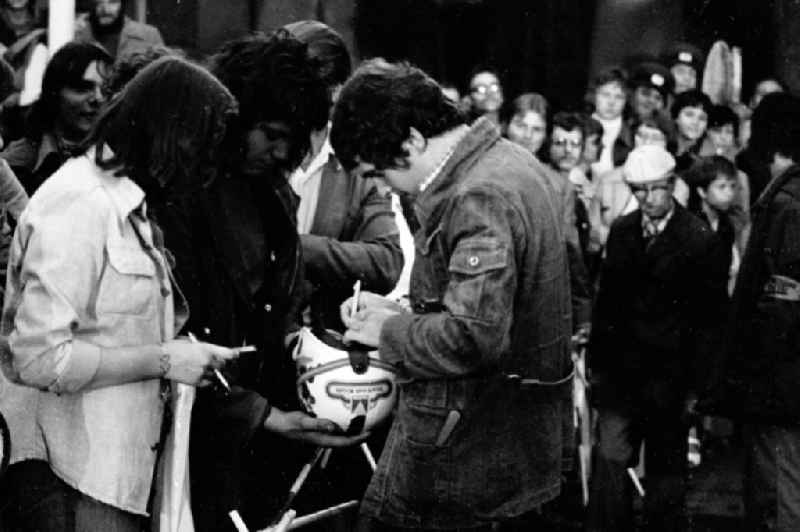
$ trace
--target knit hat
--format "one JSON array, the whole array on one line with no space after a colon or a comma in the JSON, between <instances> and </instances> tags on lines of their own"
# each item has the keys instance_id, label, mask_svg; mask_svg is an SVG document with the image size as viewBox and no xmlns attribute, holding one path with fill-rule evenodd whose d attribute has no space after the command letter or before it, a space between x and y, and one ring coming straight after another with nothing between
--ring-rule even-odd
<instances>
[{"instance_id":1,"label":"knit hat","mask_svg":"<svg viewBox=\"0 0 800 532\"><path fill-rule=\"evenodd\" d=\"M676 161L672 155L662 147L655 145L644 145L635 148L629 154L623 166L623 173L625 180L628 184L643 184L658 181L669 177L672 173L676 165Z\"/></svg>"}]
</instances>

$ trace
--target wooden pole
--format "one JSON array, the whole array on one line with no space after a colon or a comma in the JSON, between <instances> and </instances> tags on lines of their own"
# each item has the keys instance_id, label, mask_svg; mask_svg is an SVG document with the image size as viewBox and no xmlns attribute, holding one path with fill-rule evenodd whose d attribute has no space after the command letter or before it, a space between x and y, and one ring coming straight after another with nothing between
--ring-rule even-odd
<instances>
[{"instance_id":1,"label":"wooden pole","mask_svg":"<svg viewBox=\"0 0 800 532\"><path fill-rule=\"evenodd\" d=\"M135 9L135 17L137 21L142 23L146 23L147 13L147 0L136 0Z\"/></svg>"},{"instance_id":2,"label":"wooden pole","mask_svg":"<svg viewBox=\"0 0 800 532\"><path fill-rule=\"evenodd\" d=\"M52 57L59 48L73 39L75 19L75 0L50 0L49 5L48 30L48 45L49 55Z\"/></svg>"}]
</instances>

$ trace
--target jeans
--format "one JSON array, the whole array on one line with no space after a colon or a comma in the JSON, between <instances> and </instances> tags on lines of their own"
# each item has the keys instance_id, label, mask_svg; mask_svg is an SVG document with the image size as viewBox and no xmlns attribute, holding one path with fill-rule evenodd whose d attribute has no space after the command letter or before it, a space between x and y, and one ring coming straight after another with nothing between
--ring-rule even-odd
<instances>
[{"instance_id":1,"label":"jeans","mask_svg":"<svg viewBox=\"0 0 800 532\"><path fill-rule=\"evenodd\" d=\"M745 447L744 496L748 530L757 531L774 531L787 532L800 530L800 427L783 427L767 425L745 425L743 432Z\"/></svg>"},{"instance_id":2,"label":"jeans","mask_svg":"<svg viewBox=\"0 0 800 532\"><path fill-rule=\"evenodd\" d=\"M646 495L644 505L645 530L684 531L688 525L685 512L687 437L687 426L681 421L679 413L666 413L648 409L619 408L600 408L598 423L598 439L594 451L587 524L587 531L621 532L634 530L633 510L632 505L633 485L626 468L635 466L638 460L640 444L645 440L645 460L646 476L644 486Z\"/></svg>"},{"instance_id":3,"label":"jeans","mask_svg":"<svg viewBox=\"0 0 800 532\"><path fill-rule=\"evenodd\" d=\"M96 531L113 532L142 532L148 528L147 518L129 513L100 502L71 488L54 474L46 462L38 460L28 460L11 465L3 481L5 491L2 507L4 531L13 532L92 532Z\"/></svg>"}]
</instances>

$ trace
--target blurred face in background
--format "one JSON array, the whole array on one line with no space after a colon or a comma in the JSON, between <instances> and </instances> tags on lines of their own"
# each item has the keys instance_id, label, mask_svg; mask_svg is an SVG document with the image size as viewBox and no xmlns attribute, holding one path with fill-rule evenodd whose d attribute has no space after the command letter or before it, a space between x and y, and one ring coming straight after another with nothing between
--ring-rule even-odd
<instances>
[{"instance_id":1,"label":"blurred face in background","mask_svg":"<svg viewBox=\"0 0 800 532\"><path fill-rule=\"evenodd\" d=\"M602 137L598 134L592 134L587 137L583 153L583 162L589 165L598 161L602 150Z\"/></svg>"},{"instance_id":2,"label":"blurred face in background","mask_svg":"<svg viewBox=\"0 0 800 532\"><path fill-rule=\"evenodd\" d=\"M656 145L666 149L667 143L667 138L663 131L658 128L645 124L641 124L637 129L634 136L634 143L635 147L646 145Z\"/></svg>"},{"instance_id":3,"label":"blurred face in background","mask_svg":"<svg viewBox=\"0 0 800 532\"><path fill-rule=\"evenodd\" d=\"M700 139L705 133L707 128L708 118L706 111L701 107L683 107L676 118L676 125L678 129L678 133L686 140L694 142Z\"/></svg>"},{"instance_id":4,"label":"blurred face in background","mask_svg":"<svg viewBox=\"0 0 800 532\"><path fill-rule=\"evenodd\" d=\"M499 80L496 75L490 72L478 72L472 79L470 85L470 97L474 108L483 113L494 112L498 111L503 103L503 92Z\"/></svg>"},{"instance_id":5,"label":"blurred face in background","mask_svg":"<svg viewBox=\"0 0 800 532\"><path fill-rule=\"evenodd\" d=\"M736 176L730 176L723 174L718 174L716 178L710 183L706 189L698 187L697 191L705 204L709 207L719 212L727 212L732 206L737 190L737 181Z\"/></svg>"},{"instance_id":6,"label":"blurred face in background","mask_svg":"<svg viewBox=\"0 0 800 532\"><path fill-rule=\"evenodd\" d=\"M97 20L101 26L111 26L118 20L122 13L122 4L121 0L95 0L95 13Z\"/></svg>"},{"instance_id":7,"label":"blurred face in background","mask_svg":"<svg viewBox=\"0 0 800 532\"><path fill-rule=\"evenodd\" d=\"M634 109L638 116L643 117L650 115L655 111L661 111L664 107L664 100L660 92L652 86L639 86L634 90L633 103Z\"/></svg>"},{"instance_id":8,"label":"blurred face in background","mask_svg":"<svg viewBox=\"0 0 800 532\"><path fill-rule=\"evenodd\" d=\"M541 148L546 138L546 126L544 118L535 111L529 110L522 113L518 113L514 115L508 125L507 135L510 140L524 147L534 154Z\"/></svg>"},{"instance_id":9,"label":"blurred face in background","mask_svg":"<svg viewBox=\"0 0 800 532\"><path fill-rule=\"evenodd\" d=\"M671 68L671 72L675 83L675 94L679 94L691 90L696 89L697 85L697 73L693 67L682 63L678 63Z\"/></svg>"},{"instance_id":10,"label":"blurred face in background","mask_svg":"<svg viewBox=\"0 0 800 532\"><path fill-rule=\"evenodd\" d=\"M568 131L557 126L553 128L550 146L550 159L553 166L563 172L567 172L577 166L581 159L584 145L583 140L583 132L579 129Z\"/></svg>"},{"instance_id":11,"label":"blurred face in background","mask_svg":"<svg viewBox=\"0 0 800 532\"><path fill-rule=\"evenodd\" d=\"M645 184L629 185L632 193L637 201L642 212L652 220L657 220L662 218L667 215L672 208L673 204L674 178L666 178L658 181Z\"/></svg>"},{"instance_id":12,"label":"blurred face in background","mask_svg":"<svg viewBox=\"0 0 800 532\"><path fill-rule=\"evenodd\" d=\"M601 120L613 120L618 118L622 115L626 101L626 94L624 88L617 82L610 82L598 87L595 92L595 113Z\"/></svg>"},{"instance_id":13,"label":"blurred face in background","mask_svg":"<svg viewBox=\"0 0 800 532\"><path fill-rule=\"evenodd\" d=\"M733 124L722 124L720 126L708 129L707 134L712 144L717 152L721 153L735 148L735 133Z\"/></svg>"}]
</instances>

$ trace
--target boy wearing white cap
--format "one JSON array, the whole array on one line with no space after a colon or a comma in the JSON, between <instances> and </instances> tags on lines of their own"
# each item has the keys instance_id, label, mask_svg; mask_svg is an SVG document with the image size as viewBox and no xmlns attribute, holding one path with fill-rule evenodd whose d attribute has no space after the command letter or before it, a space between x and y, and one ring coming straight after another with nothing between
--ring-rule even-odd
<instances>
[{"instance_id":1,"label":"boy wearing white cap","mask_svg":"<svg viewBox=\"0 0 800 532\"><path fill-rule=\"evenodd\" d=\"M723 246L713 231L673 199L675 160L663 147L643 144L630 153L623 169L626 181L639 205L637 210L616 220L611 229L595 307L589 355L595 381L594 403L599 413L587 530L633 530L631 487L626 468L635 466L641 444L645 440L647 476L644 516L647 530L685 530L684 504L688 422L693 415L697 395L704 390L709 368L704 368L715 348L725 314L727 269Z\"/></svg>"}]
</instances>

